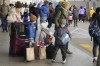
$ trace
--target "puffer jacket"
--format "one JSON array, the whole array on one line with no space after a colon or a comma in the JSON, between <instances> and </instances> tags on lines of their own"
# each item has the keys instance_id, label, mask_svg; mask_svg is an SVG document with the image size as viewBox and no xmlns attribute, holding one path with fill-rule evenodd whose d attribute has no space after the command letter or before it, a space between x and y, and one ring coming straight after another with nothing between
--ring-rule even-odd
<instances>
[{"instance_id":1,"label":"puffer jacket","mask_svg":"<svg viewBox=\"0 0 100 66\"><path fill-rule=\"evenodd\" d=\"M26 22L26 38L30 40L35 40L36 34L36 22Z\"/></svg>"},{"instance_id":2,"label":"puffer jacket","mask_svg":"<svg viewBox=\"0 0 100 66\"><path fill-rule=\"evenodd\" d=\"M71 34L67 26L66 26L63 28L59 27L55 32L54 34L55 38L55 44L63 45L62 44L61 38L64 33L67 33L71 39Z\"/></svg>"},{"instance_id":3,"label":"puffer jacket","mask_svg":"<svg viewBox=\"0 0 100 66\"><path fill-rule=\"evenodd\" d=\"M63 8L62 7L56 15L54 20L55 26L55 31L57 27L58 29L59 25L59 21L62 19L66 19L67 24L66 22L67 25L68 23L68 11Z\"/></svg>"},{"instance_id":4,"label":"puffer jacket","mask_svg":"<svg viewBox=\"0 0 100 66\"><path fill-rule=\"evenodd\" d=\"M47 4L45 4L41 6L40 5L39 3L38 8L40 12L40 17L48 17L49 15L49 5Z\"/></svg>"}]
</instances>

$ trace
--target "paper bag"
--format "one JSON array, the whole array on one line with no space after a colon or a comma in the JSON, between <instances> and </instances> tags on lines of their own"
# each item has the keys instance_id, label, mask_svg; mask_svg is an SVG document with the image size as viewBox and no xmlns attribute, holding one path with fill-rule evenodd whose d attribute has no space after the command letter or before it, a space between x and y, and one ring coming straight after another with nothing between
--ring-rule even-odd
<instances>
[{"instance_id":1,"label":"paper bag","mask_svg":"<svg viewBox=\"0 0 100 66\"><path fill-rule=\"evenodd\" d=\"M31 44L29 48L26 48L26 61L30 61L35 60L35 56L34 58L35 55L34 54L34 47L31 47Z\"/></svg>"},{"instance_id":2,"label":"paper bag","mask_svg":"<svg viewBox=\"0 0 100 66\"><path fill-rule=\"evenodd\" d=\"M39 47L39 58L42 59L46 59L46 47L45 46L43 47Z\"/></svg>"}]
</instances>

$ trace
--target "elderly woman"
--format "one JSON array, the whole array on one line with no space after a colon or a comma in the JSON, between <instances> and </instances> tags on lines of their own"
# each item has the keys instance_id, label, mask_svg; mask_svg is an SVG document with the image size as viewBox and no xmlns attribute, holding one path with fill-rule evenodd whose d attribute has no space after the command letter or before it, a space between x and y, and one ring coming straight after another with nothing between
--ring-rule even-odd
<instances>
[{"instance_id":1,"label":"elderly woman","mask_svg":"<svg viewBox=\"0 0 100 66\"><path fill-rule=\"evenodd\" d=\"M56 15L54 21L55 25L55 29L56 31L60 24L59 23L59 22L61 19L65 19L66 21L66 26L68 26L68 19L67 21L68 15L68 10L67 12L68 6L68 2L62 1L59 3L61 7L60 6L59 10ZM68 46L68 42L66 45L66 50L67 48L66 52L67 54L71 54L73 53L69 51Z\"/></svg>"},{"instance_id":2,"label":"elderly woman","mask_svg":"<svg viewBox=\"0 0 100 66\"><path fill-rule=\"evenodd\" d=\"M16 21L17 22L22 22L21 17L21 13L22 3L18 1L18 2L15 3L15 8L12 9L9 14L7 18L8 22L10 27L9 26L10 38L10 42L9 55L11 56L15 56L16 54L15 49L16 39L17 35L15 25L14 27Z\"/></svg>"}]
</instances>

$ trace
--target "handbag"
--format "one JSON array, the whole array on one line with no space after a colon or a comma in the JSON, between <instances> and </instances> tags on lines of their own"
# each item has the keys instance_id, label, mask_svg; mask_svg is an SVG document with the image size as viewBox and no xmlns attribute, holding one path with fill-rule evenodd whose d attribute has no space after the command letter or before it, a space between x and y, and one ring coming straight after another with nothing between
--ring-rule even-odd
<instances>
[{"instance_id":1,"label":"handbag","mask_svg":"<svg viewBox=\"0 0 100 66\"><path fill-rule=\"evenodd\" d=\"M26 61L30 61L35 60L34 49L34 47L32 47L32 42L30 42L30 44L29 48L26 48Z\"/></svg>"}]
</instances>

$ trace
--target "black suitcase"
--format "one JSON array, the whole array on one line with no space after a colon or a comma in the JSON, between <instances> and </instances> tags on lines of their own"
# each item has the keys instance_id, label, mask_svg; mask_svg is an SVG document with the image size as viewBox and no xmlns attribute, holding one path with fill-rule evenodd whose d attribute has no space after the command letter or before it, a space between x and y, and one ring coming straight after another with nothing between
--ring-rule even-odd
<instances>
[{"instance_id":1,"label":"black suitcase","mask_svg":"<svg viewBox=\"0 0 100 66\"><path fill-rule=\"evenodd\" d=\"M48 59L52 59L53 57L54 49L54 45L50 44L50 45L46 47L46 58Z\"/></svg>"}]
</instances>

